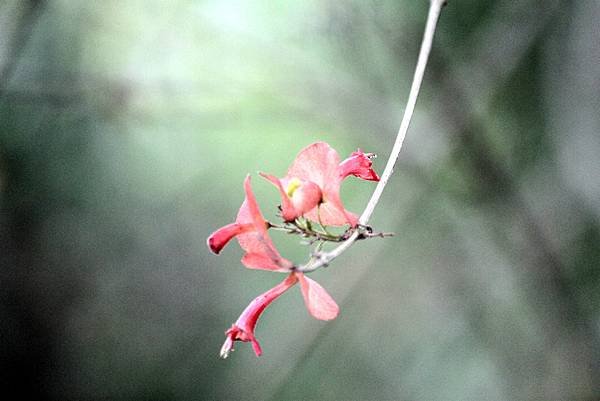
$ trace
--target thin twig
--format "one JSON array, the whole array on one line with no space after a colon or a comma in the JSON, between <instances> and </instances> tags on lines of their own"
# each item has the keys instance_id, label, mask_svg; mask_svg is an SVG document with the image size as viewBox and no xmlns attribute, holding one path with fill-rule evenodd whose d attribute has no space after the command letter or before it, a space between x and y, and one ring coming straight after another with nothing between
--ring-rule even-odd
<instances>
[{"instance_id":1,"label":"thin twig","mask_svg":"<svg viewBox=\"0 0 600 401\"><path fill-rule=\"evenodd\" d=\"M411 121L423 78L426 66L432 46L434 34L442 7L446 4L446 0L431 0L426 26L423 39L407 104L395 142L383 173L365 209L359 219L359 224L366 226L370 218L392 173L400 152ZM317 261L296 267L296 271L310 272L327 265L344 252L356 241L361 233L360 230L355 230L349 238L331 251L319 254Z\"/></svg>"}]
</instances>

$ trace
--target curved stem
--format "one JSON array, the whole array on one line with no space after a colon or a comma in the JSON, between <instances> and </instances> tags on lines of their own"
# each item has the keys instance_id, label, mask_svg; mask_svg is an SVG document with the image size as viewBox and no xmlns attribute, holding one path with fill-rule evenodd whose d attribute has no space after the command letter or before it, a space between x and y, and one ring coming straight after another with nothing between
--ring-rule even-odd
<instances>
[{"instance_id":1,"label":"curved stem","mask_svg":"<svg viewBox=\"0 0 600 401\"><path fill-rule=\"evenodd\" d=\"M383 173L365 209L359 219L359 224L366 225L370 218L392 173L400 152L413 115L414 110L422 82L426 66L432 46L434 34L442 7L446 4L446 0L431 0L427 21L418 59L406 107L394 145ZM316 262L310 263L297 267L296 270L304 272L311 272L329 264L332 260L336 258L344 252L356 241L360 234L360 230L355 230L349 238L330 252L321 253Z\"/></svg>"}]
</instances>

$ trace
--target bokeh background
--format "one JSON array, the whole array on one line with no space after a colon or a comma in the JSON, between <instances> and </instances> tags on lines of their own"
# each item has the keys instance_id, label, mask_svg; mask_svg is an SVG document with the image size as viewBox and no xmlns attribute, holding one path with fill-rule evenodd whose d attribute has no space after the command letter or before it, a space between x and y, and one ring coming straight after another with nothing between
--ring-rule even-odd
<instances>
[{"instance_id":1,"label":"bokeh background","mask_svg":"<svg viewBox=\"0 0 600 401\"><path fill-rule=\"evenodd\" d=\"M213 230L232 221L243 198L242 180L250 172L265 215L273 218L279 195L255 173L260 170L281 176L300 149L316 140L328 141L344 157L357 148L380 154L374 165L381 172L395 136L408 92L428 7L427 0L362 1L108 0L100 2L65 0L1 0L0 5L0 341L3 387L37 399L120 400L322 400L405 399L450 400L598 399L600 392L600 5L596 0L563 1L453 0L443 11L417 111L394 175L371 222L377 230L396 232L393 238L360 242L327 268L313 275L341 305L340 317L326 324L308 316L297 287L269 307L256 330L265 354L259 359L245 343L226 361L217 358L224 333L250 300L283 279L279 274L246 270L239 262L242 251L234 244L217 257L208 252L204 240ZM343 198L349 210L361 211L375 185L352 178L343 185ZM281 253L300 263L309 251L294 238L273 234Z\"/></svg>"}]
</instances>

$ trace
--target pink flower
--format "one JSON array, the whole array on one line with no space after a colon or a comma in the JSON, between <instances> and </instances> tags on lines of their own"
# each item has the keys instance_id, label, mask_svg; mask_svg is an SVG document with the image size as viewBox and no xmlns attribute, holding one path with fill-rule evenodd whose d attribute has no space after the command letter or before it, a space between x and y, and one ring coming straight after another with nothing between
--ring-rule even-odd
<instances>
[{"instance_id":1,"label":"pink flower","mask_svg":"<svg viewBox=\"0 0 600 401\"><path fill-rule=\"evenodd\" d=\"M226 339L219 354L225 359L233 349L235 341L250 342L257 356L261 356L262 350L255 336L256 325L264 310L276 299L298 282L308 311L314 317L321 320L330 320L336 318L340 308L322 286L302 273L294 270L294 265L279 254L267 232L270 226L261 213L251 187L249 175L244 182L245 198L238 212L235 222L222 227L211 234L207 240L207 244L212 251L217 254L235 237L245 252L241 262L248 268L285 272L290 272L283 282L256 298L248 305L234 324L226 332ZM367 180L378 181L379 177L373 169L370 156L359 150L340 163L338 153L325 143L319 142L307 147L300 152L290 167L286 176L281 179L271 175L260 173L277 187L281 197L282 215L285 221L292 221L301 215L325 225L342 225L349 224L354 227L358 220L356 216L344 208L339 195L342 180L351 175Z\"/></svg>"},{"instance_id":2,"label":"pink flower","mask_svg":"<svg viewBox=\"0 0 600 401\"><path fill-rule=\"evenodd\" d=\"M292 221L296 218L302 216L325 225L341 225L350 224L353 228L358 223L358 217L345 209L340 198L340 189L342 181L350 175L372 181L379 181L379 177L372 168L372 162L369 154L363 153L360 149L340 163L338 153L325 142L318 142L304 148L297 156L284 178L280 179L271 175L261 173L261 175L272 183L278 188L281 197L282 217L287 221Z\"/></svg>"},{"instance_id":3,"label":"pink flower","mask_svg":"<svg viewBox=\"0 0 600 401\"><path fill-rule=\"evenodd\" d=\"M290 179L286 176L281 180L272 175L261 173L259 174L276 186L279 190L282 202L282 216L285 221L293 221L298 217L315 208L322 202L322 192L318 185L311 181L301 180L296 177Z\"/></svg>"},{"instance_id":4,"label":"pink flower","mask_svg":"<svg viewBox=\"0 0 600 401\"><path fill-rule=\"evenodd\" d=\"M233 349L235 341L251 342L254 351L257 356L262 355L262 350L256 338L254 333L257 322L263 312L271 303L299 281L301 286L302 293L309 313L316 318L322 320L330 320L335 318L339 312L339 308L335 302L327 292L317 283L313 280L305 277L303 273L297 272L292 272L287 276L285 280L273 288L254 299L246 308L234 324L226 332L226 339L221 349L220 354L221 358L226 358Z\"/></svg>"},{"instance_id":5,"label":"pink flower","mask_svg":"<svg viewBox=\"0 0 600 401\"><path fill-rule=\"evenodd\" d=\"M268 228L268 224L261 213L252 190L250 180L250 176L247 176L244 182L245 193L246 197L239 210L237 216L236 221L221 228L211 234L207 240L207 245L214 253L218 254L222 249L232 238L236 237L242 249L246 252L242 259L242 263L249 268L286 272L291 270L293 265L290 261L282 257L274 246L267 232Z\"/></svg>"}]
</instances>

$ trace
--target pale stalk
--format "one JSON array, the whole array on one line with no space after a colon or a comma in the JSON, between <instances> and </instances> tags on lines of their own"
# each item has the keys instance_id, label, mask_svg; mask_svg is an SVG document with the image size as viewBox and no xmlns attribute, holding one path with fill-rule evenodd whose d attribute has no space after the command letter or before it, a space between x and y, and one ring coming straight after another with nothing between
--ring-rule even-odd
<instances>
[{"instance_id":1,"label":"pale stalk","mask_svg":"<svg viewBox=\"0 0 600 401\"><path fill-rule=\"evenodd\" d=\"M383 173L365 209L359 219L359 224L363 226L367 224L375 208L392 173L400 152L410 124L422 82L426 66L432 46L434 34L442 7L446 4L446 0L431 0L424 34L412 83L407 104L394 145ZM356 229L348 239L329 252L319 253L315 255L313 260L306 264L296 267L296 271L311 272L329 264L333 260L347 250L356 240L360 234L360 230Z\"/></svg>"}]
</instances>

